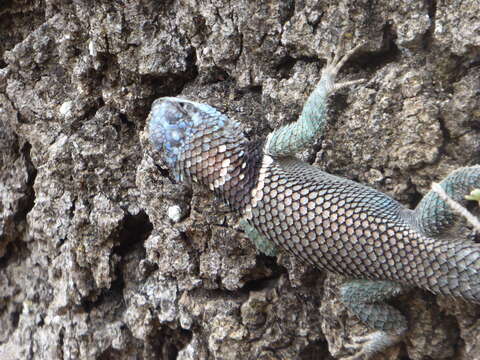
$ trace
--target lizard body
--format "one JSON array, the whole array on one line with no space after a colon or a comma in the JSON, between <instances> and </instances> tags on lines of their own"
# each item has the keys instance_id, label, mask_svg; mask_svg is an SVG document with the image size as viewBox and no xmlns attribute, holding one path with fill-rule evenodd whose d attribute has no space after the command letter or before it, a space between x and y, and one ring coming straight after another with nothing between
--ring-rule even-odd
<instances>
[{"instance_id":1,"label":"lizard body","mask_svg":"<svg viewBox=\"0 0 480 360\"><path fill-rule=\"evenodd\" d=\"M474 302L480 302L480 244L441 239L441 235L453 224L455 216L444 202L433 192L426 195L415 210L410 210L386 195L363 185L324 172L295 158L295 153L309 146L322 133L326 121L327 99L337 89L358 83L362 80L335 83L336 74L357 48L342 54L340 50L328 63L316 88L308 99L298 120L271 133L265 141L250 142L243 134L239 123L231 120L210 106L179 98L159 98L153 104L149 119L150 138L156 148L163 151L166 162L180 181L195 181L210 188L266 239L320 269L358 279L347 283L341 289L341 297L346 306L365 323L376 330L373 334L355 340L352 350L359 350L350 359L368 358L400 340L408 327L404 315L382 301L400 293L405 286L417 286L438 294L452 295ZM480 184L480 166L459 168L449 175L440 185L450 196L458 201Z\"/></svg>"}]
</instances>

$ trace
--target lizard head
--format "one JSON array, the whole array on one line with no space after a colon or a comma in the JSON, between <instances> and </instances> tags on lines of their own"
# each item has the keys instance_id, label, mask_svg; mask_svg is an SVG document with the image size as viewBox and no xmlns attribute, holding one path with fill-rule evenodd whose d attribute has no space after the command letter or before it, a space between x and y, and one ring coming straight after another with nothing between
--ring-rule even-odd
<instances>
[{"instance_id":1,"label":"lizard head","mask_svg":"<svg viewBox=\"0 0 480 360\"><path fill-rule=\"evenodd\" d=\"M156 149L163 152L164 158L169 168L173 170L177 179L182 180L191 178L198 179L203 179L211 176L210 172L217 166L221 166L216 162L230 155L226 153L222 155L227 149L231 150L245 141L239 123L230 119L211 106L180 98L170 97L164 97L154 101L148 118L150 139Z\"/></svg>"}]
</instances>

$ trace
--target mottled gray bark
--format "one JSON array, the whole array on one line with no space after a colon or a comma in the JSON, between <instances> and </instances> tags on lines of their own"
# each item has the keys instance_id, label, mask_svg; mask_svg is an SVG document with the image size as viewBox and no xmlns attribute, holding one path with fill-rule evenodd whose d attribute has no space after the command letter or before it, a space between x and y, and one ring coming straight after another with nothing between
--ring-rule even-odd
<instances>
[{"instance_id":1,"label":"mottled gray bark","mask_svg":"<svg viewBox=\"0 0 480 360\"><path fill-rule=\"evenodd\" d=\"M368 45L344 69L345 78L368 78L366 84L336 95L324 141L303 156L329 172L370 185L413 207L430 186L456 167L478 163L480 154L480 20L478 0L398 1L266 1L172 0L162 1L13 0L0 3L0 245L0 359L331 359L345 353L344 342L368 330L339 303L338 292L339 277L325 275L283 253L278 259L256 255L254 247L236 227L236 218L203 190L172 183L160 159L148 142L144 126L151 102L161 95L181 95L216 106L244 124L247 134L253 138L295 118L320 75L322 65L343 31L355 43L365 39ZM410 320L407 340L388 355L387 359L480 359L479 306L415 291L394 301ZM174 225L168 216L170 206L179 206L183 219Z\"/></svg>"}]
</instances>

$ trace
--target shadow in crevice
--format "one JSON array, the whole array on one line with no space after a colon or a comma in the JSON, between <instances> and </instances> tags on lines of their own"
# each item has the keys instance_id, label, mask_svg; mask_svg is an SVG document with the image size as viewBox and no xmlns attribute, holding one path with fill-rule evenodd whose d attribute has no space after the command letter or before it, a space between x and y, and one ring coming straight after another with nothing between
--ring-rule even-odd
<instances>
[{"instance_id":1,"label":"shadow in crevice","mask_svg":"<svg viewBox=\"0 0 480 360\"><path fill-rule=\"evenodd\" d=\"M31 144L27 142L24 145L21 150L21 154L25 160L26 168L28 176L26 187L25 194L19 202L19 211L15 214L14 221L17 223L24 221L26 221L26 216L32 209L35 203L35 196L34 185L37 174L37 170L34 166L31 157Z\"/></svg>"},{"instance_id":2,"label":"shadow in crevice","mask_svg":"<svg viewBox=\"0 0 480 360\"><path fill-rule=\"evenodd\" d=\"M146 254L144 247L144 243L151 233L153 226L145 212L141 212L136 215L127 215L120 225L118 230L114 236L114 242L119 244L112 249L112 259L117 261L115 268L115 278L112 282L109 288L104 288L94 299L88 298L83 299L82 304L84 311L88 313L95 308L104 306L108 303L109 311L113 315L123 311L125 307L124 295L125 283L135 281L135 274L125 273L125 269L130 268L137 268L140 261L145 258Z\"/></svg>"},{"instance_id":3,"label":"shadow in crevice","mask_svg":"<svg viewBox=\"0 0 480 360\"><path fill-rule=\"evenodd\" d=\"M192 339L192 332L181 328L173 329L159 325L154 327L158 330L149 336L149 344L145 344L150 347L149 352L156 354L160 358L168 360L173 360L177 359L179 351L183 349Z\"/></svg>"},{"instance_id":4,"label":"shadow in crevice","mask_svg":"<svg viewBox=\"0 0 480 360\"><path fill-rule=\"evenodd\" d=\"M143 210L136 215L126 215L123 221L118 234L118 246L114 247L113 252L123 257L138 248L141 248L144 252L143 242L149 237L152 230L153 230L153 226L148 216Z\"/></svg>"}]
</instances>

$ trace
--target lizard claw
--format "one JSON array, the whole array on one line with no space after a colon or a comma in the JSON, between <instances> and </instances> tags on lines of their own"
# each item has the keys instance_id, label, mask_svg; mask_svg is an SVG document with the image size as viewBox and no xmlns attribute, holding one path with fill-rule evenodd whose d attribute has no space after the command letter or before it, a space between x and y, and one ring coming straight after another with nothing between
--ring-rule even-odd
<instances>
[{"instance_id":1,"label":"lizard claw","mask_svg":"<svg viewBox=\"0 0 480 360\"><path fill-rule=\"evenodd\" d=\"M362 79L355 80L349 81L345 81L340 83L336 83L334 86L333 92L334 91L336 91L340 89L345 87L349 87L356 84L364 83L367 80L362 78Z\"/></svg>"},{"instance_id":2,"label":"lizard claw","mask_svg":"<svg viewBox=\"0 0 480 360\"><path fill-rule=\"evenodd\" d=\"M345 344L345 348L351 351L356 353L343 359L346 360L366 360L370 358L378 353L382 352L389 347L394 345L400 341L402 337L401 335L397 335L389 334L383 331L379 330L363 336L357 336L352 338L353 343Z\"/></svg>"},{"instance_id":3,"label":"lizard claw","mask_svg":"<svg viewBox=\"0 0 480 360\"><path fill-rule=\"evenodd\" d=\"M340 70L350 57L366 44L366 42L362 42L346 52L344 48L345 47L343 39L344 37L342 36L334 55L328 58L327 63L322 73L322 77L326 82L330 91L334 92L342 88L365 82L365 79L361 79L336 83L335 84L335 79Z\"/></svg>"},{"instance_id":4,"label":"lizard claw","mask_svg":"<svg viewBox=\"0 0 480 360\"><path fill-rule=\"evenodd\" d=\"M343 66L353 54L354 54L366 44L365 40L348 51L345 51L344 47L344 42L345 41L341 40L338 46L334 56L329 58L327 61L327 67L331 68L333 72L338 73Z\"/></svg>"}]
</instances>

